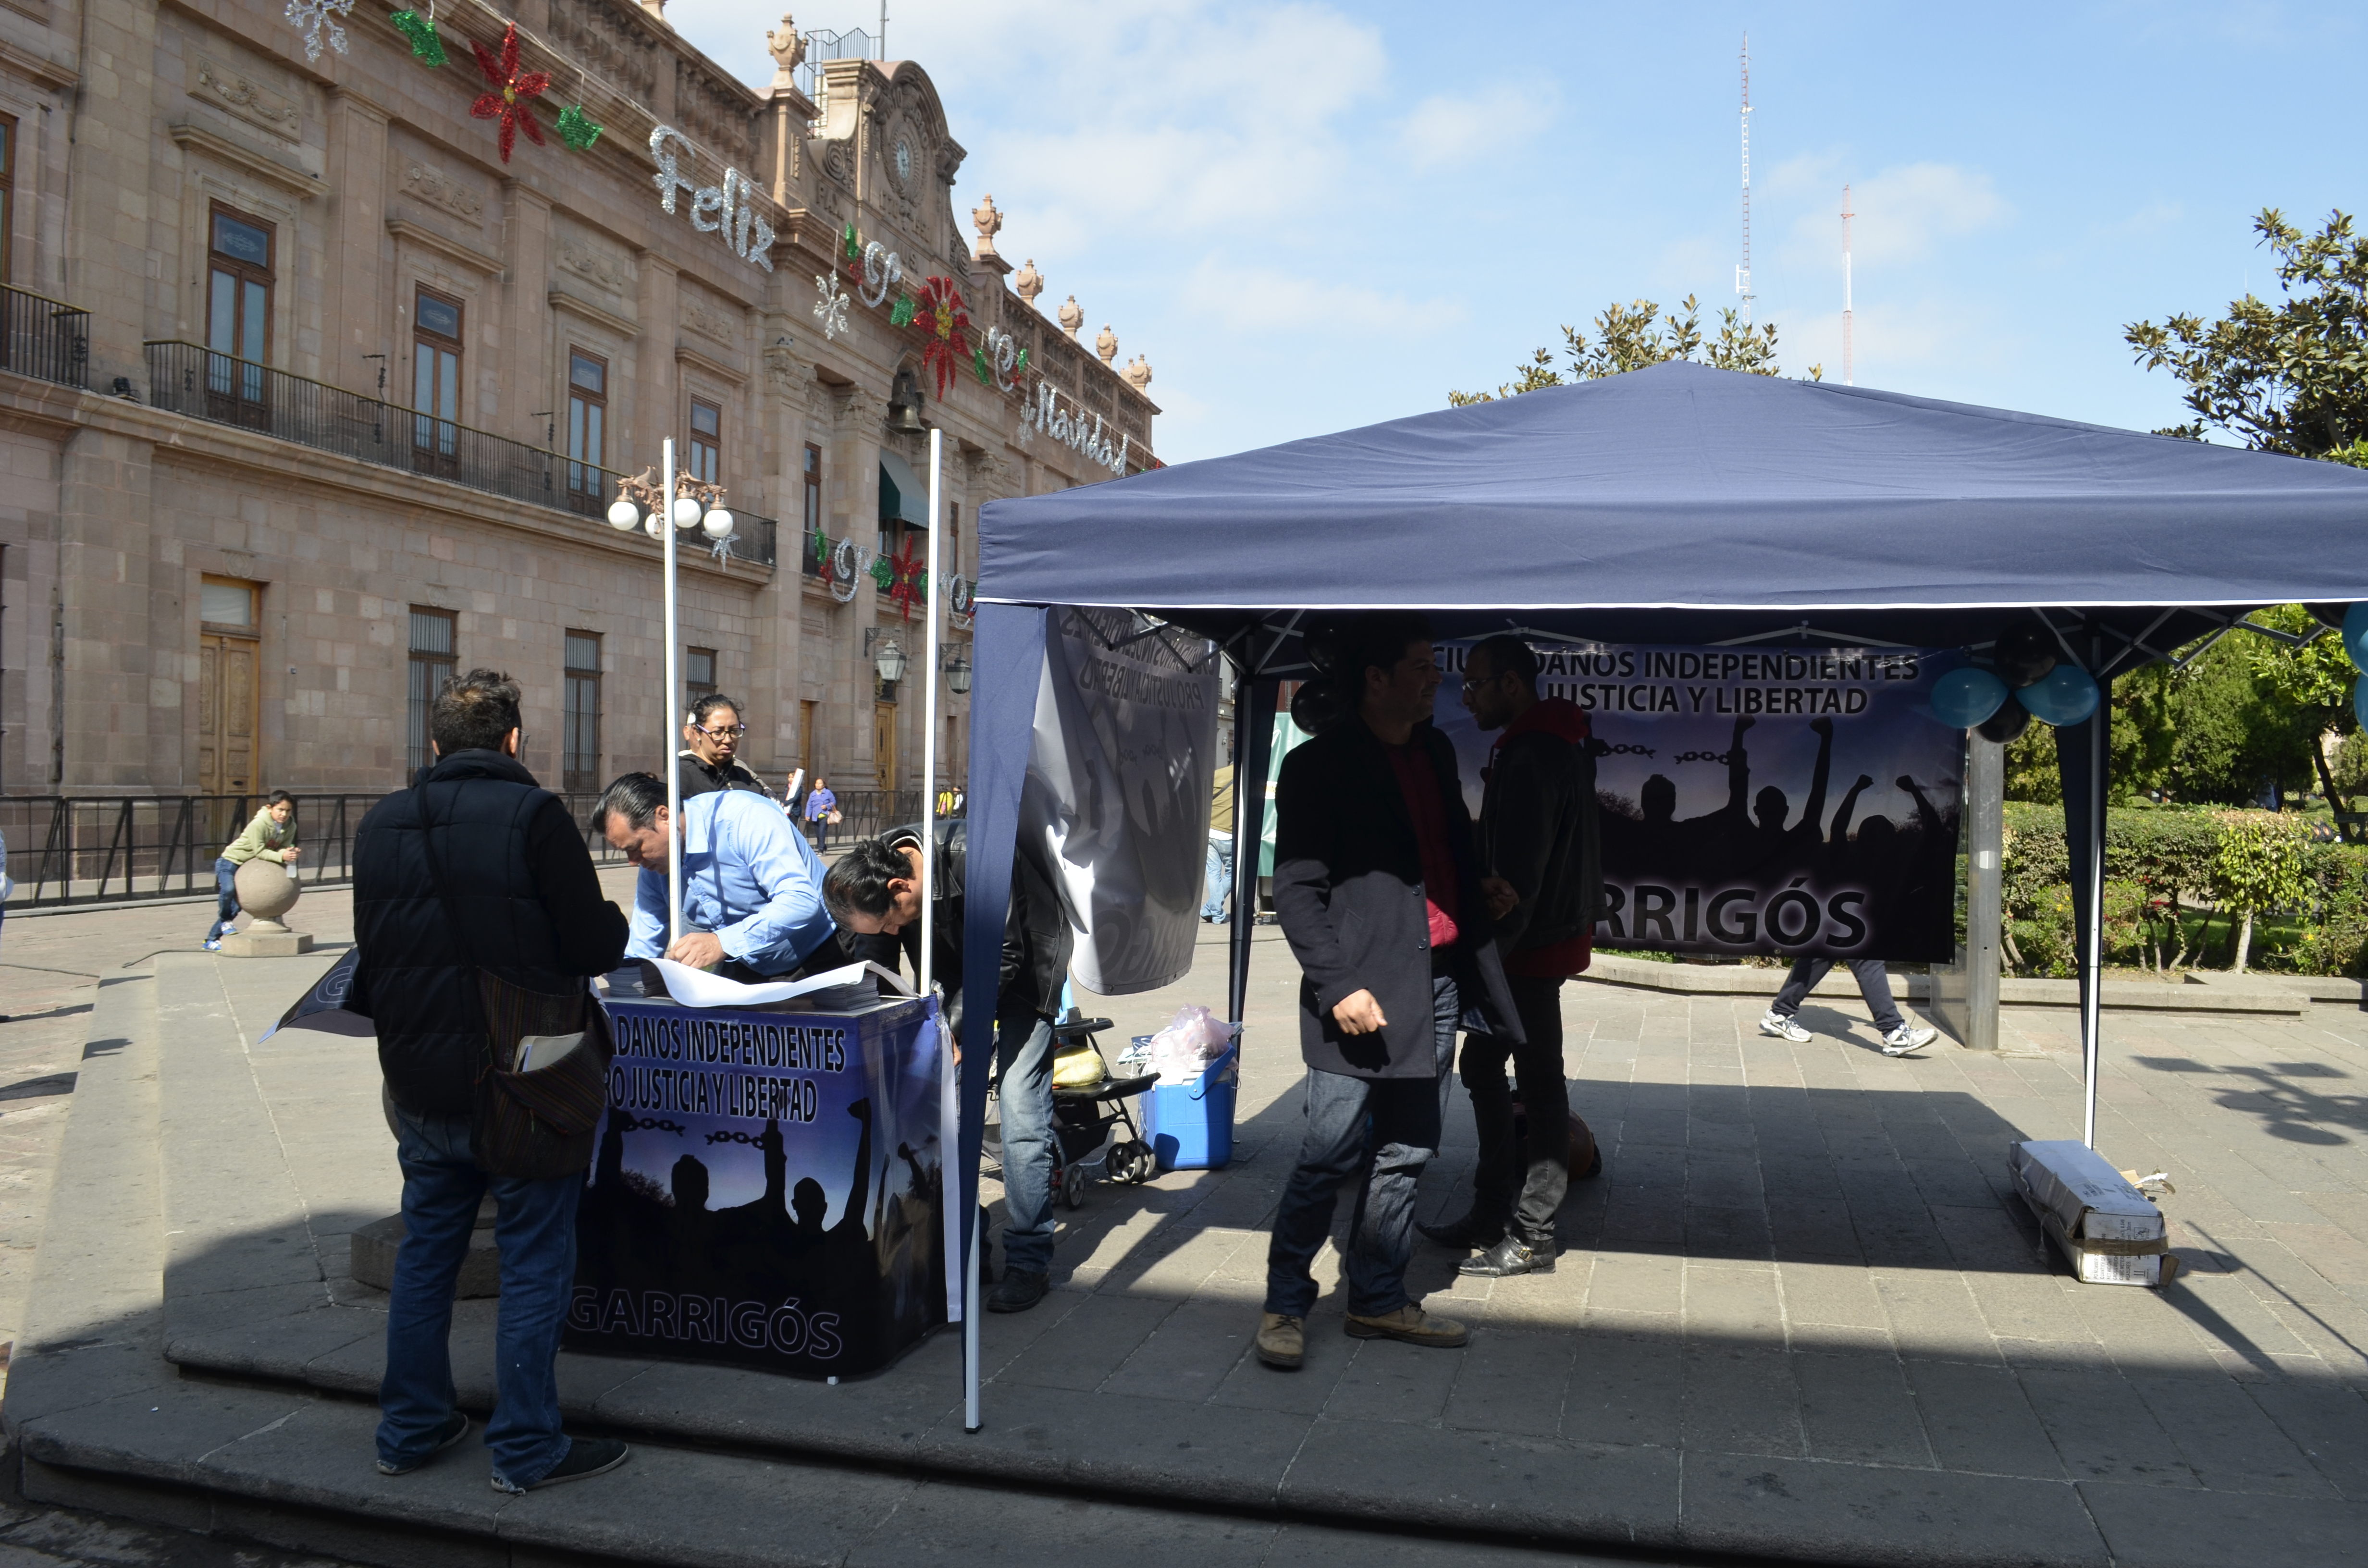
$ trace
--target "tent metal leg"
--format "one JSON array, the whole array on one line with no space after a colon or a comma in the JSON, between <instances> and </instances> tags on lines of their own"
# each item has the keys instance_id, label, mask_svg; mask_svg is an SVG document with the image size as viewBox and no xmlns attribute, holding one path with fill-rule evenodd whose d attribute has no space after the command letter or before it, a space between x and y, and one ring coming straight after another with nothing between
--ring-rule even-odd
<instances>
[{"instance_id":1,"label":"tent metal leg","mask_svg":"<svg viewBox=\"0 0 2368 1568\"><path fill-rule=\"evenodd\" d=\"M2080 994L2084 1103L2084 1143L2095 1147L2100 1063L2101 942L2104 847L2109 753L2110 704L2102 701L2095 717L2086 727L2089 759L2085 808L2089 823L2085 861L2078 869L2088 894L2079 934Z\"/></svg>"},{"instance_id":2,"label":"tent metal leg","mask_svg":"<svg viewBox=\"0 0 2368 1568\"><path fill-rule=\"evenodd\" d=\"M1235 809L1235 882L1229 948L1229 1018L1237 1025L1244 1021L1249 957L1257 911L1257 894L1266 801L1266 779L1277 698L1277 683L1245 672L1237 682L1235 707L1234 774Z\"/></svg>"},{"instance_id":3,"label":"tent metal leg","mask_svg":"<svg viewBox=\"0 0 2368 1568\"><path fill-rule=\"evenodd\" d=\"M972 1204L971 1244L966 1252L962 1337L964 1378L964 1431L973 1435L982 1429L980 1379L981 1249L984 1240L977 1205Z\"/></svg>"}]
</instances>

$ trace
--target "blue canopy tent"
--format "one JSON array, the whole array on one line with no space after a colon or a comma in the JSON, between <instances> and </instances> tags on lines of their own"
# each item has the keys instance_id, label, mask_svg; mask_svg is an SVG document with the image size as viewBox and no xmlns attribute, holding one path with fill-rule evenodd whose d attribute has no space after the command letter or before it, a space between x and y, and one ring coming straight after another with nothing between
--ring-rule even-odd
<instances>
[{"instance_id":1,"label":"blue canopy tent","mask_svg":"<svg viewBox=\"0 0 2368 1568\"><path fill-rule=\"evenodd\" d=\"M975 631L965 987L991 988L1051 608L1091 605L1137 609L1218 639L1247 677L1236 705L1236 778L1261 778L1277 681L1305 675L1297 628L1312 610L1424 608L1443 636L1524 627L1592 640L1735 643L1796 638L1855 644L1984 647L2015 626L2041 624L2100 686L2268 603L2368 601L2368 472L1971 405L1675 364L983 507ZM2082 1031L2094 1122L2107 708L2058 735L2081 947ZM974 1204L993 1008L966 1013L962 1079L963 1199ZM1234 925L1231 1016L1240 1019L1248 954L1247 923ZM1264 801L1242 790L1235 831L1254 841Z\"/></svg>"}]
</instances>

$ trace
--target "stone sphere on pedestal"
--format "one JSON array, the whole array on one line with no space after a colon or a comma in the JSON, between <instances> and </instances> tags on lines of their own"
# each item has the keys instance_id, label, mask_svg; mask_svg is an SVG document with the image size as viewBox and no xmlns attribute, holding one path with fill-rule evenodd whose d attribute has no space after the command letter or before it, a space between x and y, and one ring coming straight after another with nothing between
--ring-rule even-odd
<instances>
[{"instance_id":1,"label":"stone sphere on pedestal","mask_svg":"<svg viewBox=\"0 0 2368 1568\"><path fill-rule=\"evenodd\" d=\"M268 921L277 924L298 902L302 884L288 874L288 868L279 860L258 856L239 866L235 878L236 895L241 908L258 922Z\"/></svg>"}]
</instances>

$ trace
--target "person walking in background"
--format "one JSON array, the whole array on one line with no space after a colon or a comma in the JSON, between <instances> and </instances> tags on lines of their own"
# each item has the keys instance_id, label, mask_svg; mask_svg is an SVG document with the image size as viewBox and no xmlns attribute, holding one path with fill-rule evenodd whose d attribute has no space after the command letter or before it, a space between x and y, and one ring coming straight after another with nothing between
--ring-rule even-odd
<instances>
[{"instance_id":1,"label":"person walking in background","mask_svg":"<svg viewBox=\"0 0 2368 1568\"><path fill-rule=\"evenodd\" d=\"M747 728L732 699L712 691L697 699L682 733L687 746L677 754L678 790L683 801L714 790L735 790L768 793L756 773L736 754Z\"/></svg>"},{"instance_id":2,"label":"person walking in background","mask_svg":"<svg viewBox=\"0 0 2368 1568\"><path fill-rule=\"evenodd\" d=\"M1495 949L1452 746L1429 722L1440 676L1424 616L1392 611L1357 617L1342 630L1326 675L1345 714L1284 758L1278 790L1275 902L1284 934L1301 967L1300 1037L1307 1072L1303 1143L1274 1219L1257 1353L1268 1366L1296 1369L1304 1358L1304 1323L1318 1293L1310 1266L1329 1235L1338 1188L1353 1179L1359 1187L1343 1266L1349 1335L1448 1348L1468 1341L1463 1324L1429 1315L1406 1294L1417 1180L1438 1148L1456 1031L1469 1008L1481 1027L1518 1046L1523 1037Z\"/></svg>"},{"instance_id":3,"label":"person walking in background","mask_svg":"<svg viewBox=\"0 0 2368 1568\"><path fill-rule=\"evenodd\" d=\"M473 1089L488 1046L479 971L533 992L565 994L621 962L628 935L625 915L603 896L586 843L561 798L541 789L516 758L521 739L518 687L506 676L480 668L446 682L430 712L434 763L416 786L373 805L356 834L353 902L358 968L347 1007L375 1021L388 1119L397 1136L404 1228L391 1288L376 1463L381 1475L404 1476L467 1437L470 1419L455 1407L450 1342L454 1290L481 1201L490 1188L498 1207L499 1302L495 1341L495 1407L484 1431L494 1490L509 1494L602 1473L626 1461L628 1447L618 1439L571 1437L563 1432L555 1366L561 1325L575 1278L576 1216L584 1173L541 1180L488 1176L472 1154Z\"/></svg>"},{"instance_id":4,"label":"person walking in background","mask_svg":"<svg viewBox=\"0 0 2368 1568\"><path fill-rule=\"evenodd\" d=\"M818 776L806 800L804 816L808 831L817 854L826 850L828 828L839 817L837 796L828 788L825 780Z\"/></svg>"},{"instance_id":5,"label":"person walking in background","mask_svg":"<svg viewBox=\"0 0 2368 1568\"><path fill-rule=\"evenodd\" d=\"M1461 699L1482 731L1499 731L1486 768L1478 845L1499 951L1525 1040L1517 1045L1483 1033L1466 1036L1459 1062L1479 1134L1473 1203L1462 1219L1420 1228L1429 1239L1460 1250L1483 1249L1458 1266L1463 1274L1490 1277L1554 1271L1555 1219L1571 1178L1569 1111L1563 1050L1561 992L1565 980L1586 970L1603 899L1595 757L1588 716L1568 699L1538 698L1536 654L1520 637L1499 633L1474 645L1466 660ZM1509 1057L1520 1083L1527 1132L1517 1137L1507 1063Z\"/></svg>"},{"instance_id":6,"label":"person walking in background","mask_svg":"<svg viewBox=\"0 0 2368 1568\"><path fill-rule=\"evenodd\" d=\"M238 868L258 856L292 866L300 857L293 823L294 799L285 791L272 791L266 804L218 858L215 868L218 893L218 915L202 940L206 951L220 951L220 937L234 929L234 920L240 911L235 884Z\"/></svg>"},{"instance_id":7,"label":"person walking in background","mask_svg":"<svg viewBox=\"0 0 2368 1568\"><path fill-rule=\"evenodd\" d=\"M1234 766L1229 763L1214 768L1204 901L1200 916L1206 923L1227 923L1227 901L1233 890L1235 852L1233 791Z\"/></svg>"},{"instance_id":8,"label":"person walking in background","mask_svg":"<svg viewBox=\"0 0 2368 1568\"><path fill-rule=\"evenodd\" d=\"M1846 960L1871 1014L1884 1055L1897 1057L1912 1055L1925 1050L1937 1037L1936 1029L1911 1026L1898 1008L1888 982L1884 960L1863 958ZM1812 1032L1797 1021L1796 1016L1806 996L1831 971L1835 960L1829 958L1796 958L1773 1004L1759 1021L1760 1033L1804 1044L1814 1038Z\"/></svg>"}]
</instances>

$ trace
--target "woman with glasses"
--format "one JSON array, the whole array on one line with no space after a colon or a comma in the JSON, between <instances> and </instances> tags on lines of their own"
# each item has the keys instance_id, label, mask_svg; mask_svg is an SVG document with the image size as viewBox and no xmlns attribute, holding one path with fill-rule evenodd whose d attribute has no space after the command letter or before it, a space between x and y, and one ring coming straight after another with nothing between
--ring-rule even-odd
<instances>
[{"instance_id":1,"label":"woman with glasses","mask_svg":"<svg viewBox=\"0 0 2368 1568\"><path fill-rule=\"evenodd\" d=\"M712 691L697 699L683 732L686 748L678 753L679 792L683 801L715 790L740 790L767 793L757 775L736 755L746 728L732 699Z\"/></svg>"}]
</instances>

